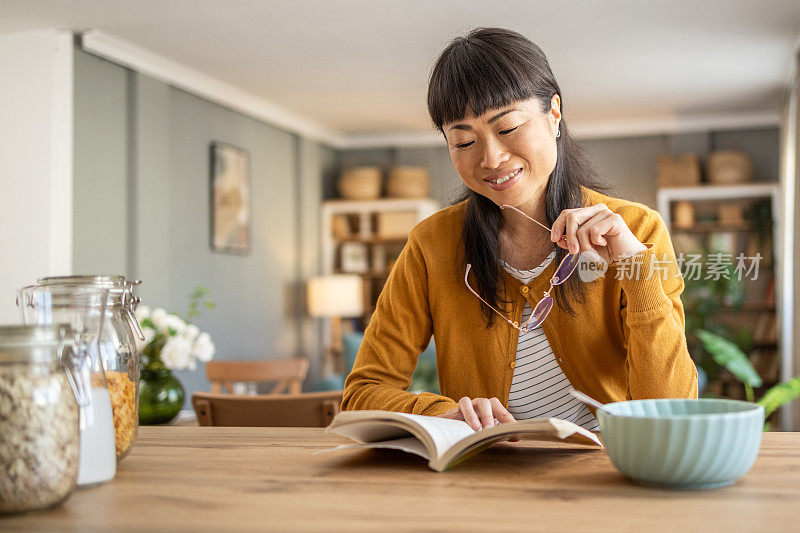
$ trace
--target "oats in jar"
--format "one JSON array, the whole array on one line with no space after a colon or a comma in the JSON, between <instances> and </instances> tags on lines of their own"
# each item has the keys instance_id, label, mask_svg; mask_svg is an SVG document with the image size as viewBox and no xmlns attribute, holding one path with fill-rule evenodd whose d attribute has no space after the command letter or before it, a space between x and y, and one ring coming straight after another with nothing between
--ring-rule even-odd
<instances>
[{"instance_id":1,"label":"oats in jar","mask_svg":"<svg viewBox=\"0 0 800 533\"><path fill-rule=\"evenodd\" d=\"M60 370L49 370L46 365L0 364L0 425L3 437L0 441L0 514L20 512L41 509L55 505L66 499L75 487L79 463L79 412L77 402L64 372Z\"/></svg>"}]
</instances>

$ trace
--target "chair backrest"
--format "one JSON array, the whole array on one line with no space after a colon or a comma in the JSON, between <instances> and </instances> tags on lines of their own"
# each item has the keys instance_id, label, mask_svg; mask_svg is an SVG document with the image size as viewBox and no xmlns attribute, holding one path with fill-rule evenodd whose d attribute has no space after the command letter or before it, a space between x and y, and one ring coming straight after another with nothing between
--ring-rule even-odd
<instances>
[{"instance_id":1,"label":"chair backrest","mask_svg":"<svg viewBox=\"0 0 800 533\"><path fill-rule=\"evenodd\" d=\"M300 393L309 368L309 360L302 357L293 358L251 361L210 361L205 366L206 375L211 384L211 390L215 393L233 393L233 383L240 382L278 382L269 393L271 395L283 393L296 394Z\"/></svg>"},{"instance_id":2,"label":"chair backrest","mask_svg":"<svg viewBox=\"0 0 800 533\"><path fill-rule=\"evenodd\" d=\"M343 391L326 391L321 392L281 395L255 395L249 396L195 392L192 396L192 402L200 426L290 427L326 427L339 411L342 399Z\"/></svg>"}]
</instances>

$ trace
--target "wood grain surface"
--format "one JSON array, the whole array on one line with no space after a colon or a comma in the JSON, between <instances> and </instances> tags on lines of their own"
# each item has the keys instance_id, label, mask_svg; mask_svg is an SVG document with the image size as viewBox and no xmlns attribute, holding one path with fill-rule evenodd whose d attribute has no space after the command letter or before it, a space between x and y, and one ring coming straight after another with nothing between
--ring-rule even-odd
<instances>
[{"instance_id":1,"label":"wood grain surface","mask_svg":"<svg viewBox=\"0 0 800 533\"><path fill-rule=\"evenodd\" d=\"M640 487L627 480L613 466L604 451L559 443L536 449L526 442L500 444L441 475L430 470L422 458L391 450L349 450L317 455L313 453L347 441L315 428L247 428L158 426L141 428L133 452L122 462L112 483L76 492L61 506L47 511L0 519L0 531L108 530L177 531L271 530L286 531L616 531L799 531L797 510L800 503L800 433L766 433L754 468L732 487L708 491L672 491Z\"/></svg>"}]
</instances>

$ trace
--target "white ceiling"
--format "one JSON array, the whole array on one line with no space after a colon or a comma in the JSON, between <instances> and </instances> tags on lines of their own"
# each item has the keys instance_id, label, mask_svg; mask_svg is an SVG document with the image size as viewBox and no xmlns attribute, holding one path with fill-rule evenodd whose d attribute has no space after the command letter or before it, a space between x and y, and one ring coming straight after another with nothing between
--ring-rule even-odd
<instances>
[{"instance_id":1,"label":"white ceiling","mask_svg":"<svg viewBox=\"0 0 800 533\"><path fill-rule=\"evenodd\" d=\"M409 134L432 131L425 107L426 81L433 60L451 38L475 26L501 26L520 31L544 49L562 89L566 117L573 125L589 127L593 124L689 119L712 114L777 113L780 97L790 75L793 52L800 36L800 0L543 1L429 0L425 1L261 0L2 0L0 7L0 33L51 27L80 31L98 29L225 82L333 130L346 134L377 133Z\"/></svg>"}]
</instances>

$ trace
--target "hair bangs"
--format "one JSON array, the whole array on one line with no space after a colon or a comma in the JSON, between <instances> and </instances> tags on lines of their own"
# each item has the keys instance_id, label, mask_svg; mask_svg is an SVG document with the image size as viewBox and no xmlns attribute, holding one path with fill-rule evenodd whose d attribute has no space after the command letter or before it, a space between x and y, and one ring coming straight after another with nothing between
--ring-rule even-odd
<instances>
[{"instance_id":1,"label":"hair bangs","mask_svg":"<svg viewBox=\"0 0 800 533\"><path fill-rule=\"evenodd\" d=\"M442 53L429 79L428 102L429 113L435 126L442 132L444 125L471 116L479 116L488 111L504 107L519 101L543 96L549 100L551 94L543 95L540 78L530 66L531 60L513 49L488 45L474 32L466 37L456 39Z\"/></svg>"}]
</instances>

